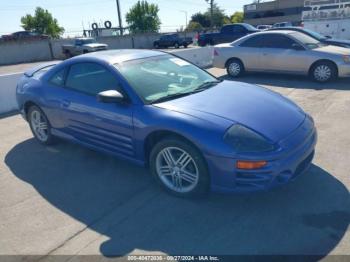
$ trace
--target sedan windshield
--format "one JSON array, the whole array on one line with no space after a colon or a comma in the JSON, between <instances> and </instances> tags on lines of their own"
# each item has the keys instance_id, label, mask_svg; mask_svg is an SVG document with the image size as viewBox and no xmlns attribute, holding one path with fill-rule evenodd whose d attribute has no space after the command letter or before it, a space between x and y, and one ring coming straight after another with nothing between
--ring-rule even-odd
<instances>
[{"instance_id":1,"label":"sedan windshield","mask_svg":"<svg viewBox=\"0 0 350 262\"><path fill-rule=\"evenodd\" d=\"M162 55L158 56L128 61L114 65L125 78L133 88L138 95L147 103L151 103L164 101L191 94L194 92L198 92L211 87L220 81L203 70L179 58L169 55Z\"/></svg>"},{"instance_id":2,"label":"sedan windshield","mask_svg":"<svg viewBox=\"0 0 350 262\"><path fill-rule=\"evenodd\" d=\"M323 35L314 31L307 29L304 28L303 30L307 33L309 34L313 37L320 41L325 39L327 38Z\"/></svg>"},{"instance_id":3,"label":"sedan windshield","mask_svg":"<svg viewBox=\"0 0 350 262\"><path fill-rule=\"evenodd\" d=\"M290 34L290 35L300 42L306 46L310 49L313 49L321 47L326 46L326 44L324 44L314 38L302 33L298 32L294 32Z\"/></svg>"}]
</instances>

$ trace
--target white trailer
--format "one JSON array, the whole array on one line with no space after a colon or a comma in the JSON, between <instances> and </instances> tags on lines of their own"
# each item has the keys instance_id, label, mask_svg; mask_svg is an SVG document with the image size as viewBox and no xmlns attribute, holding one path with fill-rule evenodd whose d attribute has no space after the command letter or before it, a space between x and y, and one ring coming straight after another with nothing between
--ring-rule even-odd
<instances>
[{"instance_id":1,"label":"white trailer","mask_svg":"<svg viewBox=\"0 0 350 262\"><path fill-rule=\"evenodd\" d=\"M304 27L322 34L333 38L346 39L350 39L350 0L306 0L304 4L304 10L302 15L303 23Z\"/></svg>"}]
</instances>

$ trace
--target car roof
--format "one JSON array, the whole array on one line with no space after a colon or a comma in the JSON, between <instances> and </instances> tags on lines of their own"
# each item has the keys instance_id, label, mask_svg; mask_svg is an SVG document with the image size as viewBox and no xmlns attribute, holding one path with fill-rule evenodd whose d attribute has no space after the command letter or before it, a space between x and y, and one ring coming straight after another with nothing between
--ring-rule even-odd
<instances>
[{"instance_id":1,"label":"car roof","mask_svg":"<svg viewBox=\"0 0 350 262\"><path fill-rule=\"evenodd\" d=\"M255 33L254 35L261 34L283 34L288 35L296 33L296 31L291 30L287 30L282 29L278 30L271 30L260 32Z\"/></svg>"},{"instance_id":2,"label":"car roof","mask_svg":"<svg viewBox=\"0 0 350 262\"><path fill-rule=\"evenodd\" d=\"M90 37L77 37L79 38L75 38L75 40L94 40L94 38Z\"/></svg>"},{"instance_id":3,"label":"car roof","mask_svg":"<svg viewBox=\"0 0 350 262\"><path fill-rule=\"evenodd\" d=\"M101 51L97 52L89 53L82 55L76 57L69 60L84 60L88 57L88 60L97 60L105 62L111 64L121 63L127 61L145 58L157 56L166 54L163 52L151 50L133 49L116 49L114 50Z\"/></svg>"}]
</instances>

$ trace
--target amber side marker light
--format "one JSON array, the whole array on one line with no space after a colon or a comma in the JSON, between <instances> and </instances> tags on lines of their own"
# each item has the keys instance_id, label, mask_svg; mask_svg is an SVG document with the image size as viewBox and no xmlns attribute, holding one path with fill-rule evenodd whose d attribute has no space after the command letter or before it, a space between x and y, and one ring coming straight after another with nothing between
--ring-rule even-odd
<instances>
[{"instance_id":1,"label":"amber side marker light","mask_svg":"<svg viewBox=\"0 0 350 262\"><path fill-rule=\"evenodd\" d=\"M266 166L267 162L265 161L237 161L236 164L236 168L241 169L259 169L265 166Z\"/></svg>"}]
</instances>

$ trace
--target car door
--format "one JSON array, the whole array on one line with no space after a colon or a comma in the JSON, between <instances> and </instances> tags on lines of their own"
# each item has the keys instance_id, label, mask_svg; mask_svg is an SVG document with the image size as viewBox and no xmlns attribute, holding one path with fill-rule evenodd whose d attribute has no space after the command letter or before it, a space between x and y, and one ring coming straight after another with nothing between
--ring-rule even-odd
<instances>
[{"instance_id":1,"label":"car door","mask_svg":"<svg viewBox=\"0 0 350 262\"><path fill-rule=\"evenodd\" d=\"M76 41L75 39L74 49L73 47L74 55L82 54L83 52L83 41L79 39L77 39Z\"/></svg>"},{"instance_id":2,"label":"car door","mask_svg":"<svg viewBox=\"0 0 350 262\"><path fill-rule=\"evenodd\" d=\"M261 63L262 56L261 47L262 49L262 44L264 41L264 35L253 35L246 40L241 43L240 44L238 49L237 50L237 54L233 55L229 55L232 57L232 56L239 57L242 61L246 70L251 71L260 71L264 69L265 68L264 64Z\"/></svg>"},{"instance_id":3,"label":"car door","mask_svg":"<svg viewBox=\"0 0 350 262\"><path fill-rule=\"evenodd\" d=\"M164 35L164 39L162 43L162 44L164 47L168 47L171 46L171 36L170 35L166 35L165 37Z\"/></svg>"},{"instance_id":4,"label":"car door","mask_svg":"<svg viewBox=\"0 0 350 262\"><path fill-rule=\"evenodd\" d=\"M124 93L116 75L103 65L92 62L85 62L71 65L67 70L64 87L55 93L55 97L51 97L51 103L54 101L60 112L60 117L56 118L60 120L61 125L59 131L70 138L72 138L83 144L109 152L131 158L134 156L133 133L133 123L132 119L133 113L133 105L130 103L106 103L98 102L96 96L100 92L110 90L117 90Z\"/></svg>"},{"instance_id":5,"label":"car door","mask_svg":"<svg viewBox=\"0 0 350 262\"><path fill-rule=\"evenodd\" d=\"M243 26L239 25L228 25L230 26L225 26L222 28L222 32L220 42L223 43L227 43L232 42L246 35L247 33L247 31Z\"/></svg>"},{"instance_id":6,"label":"car door","mask_svg":"<svg viewBox=\"0 0 350 262\"><path fill-rule=\"evenodd\" d=\"M262 55L260 61L263 66L264 64L264 71L282 72L291 73L303 73L307 72L307 63L305 63L306 55L306 50L297 42L293 39L288 36L283 34L272 33L270 34L266 34L264 39L263 46L261 50Z\"/></svg>"}]
</instances>

